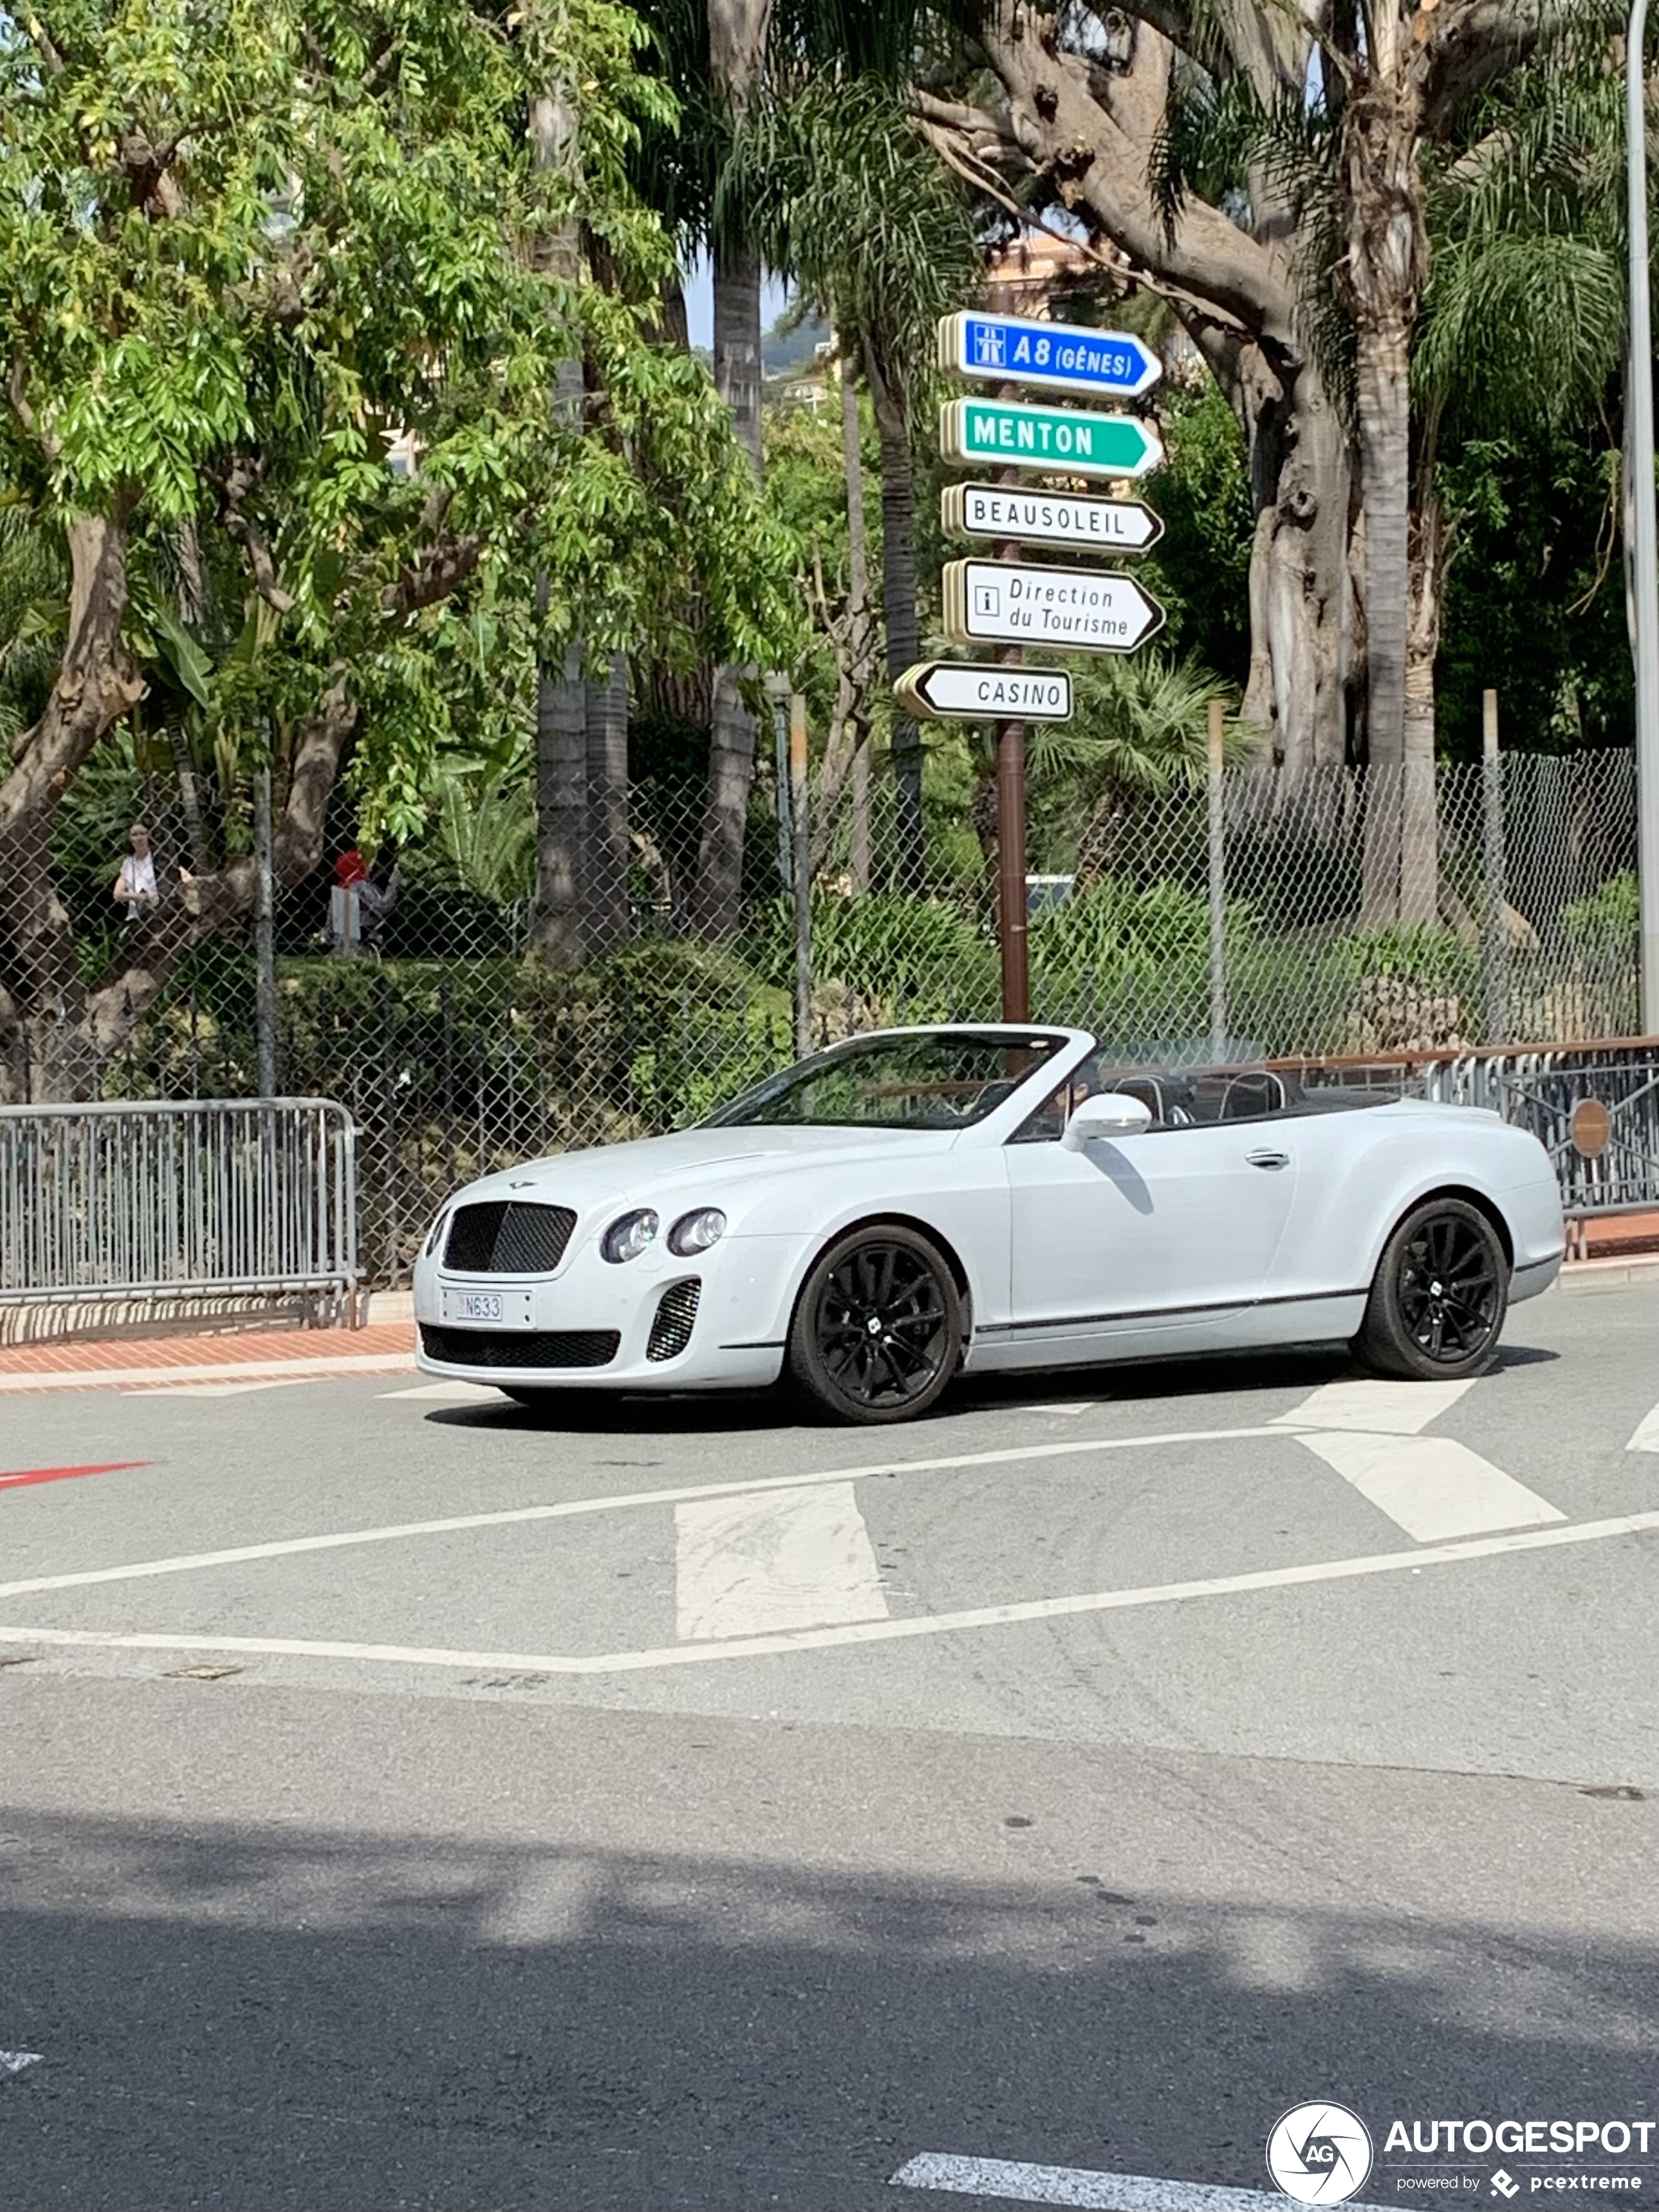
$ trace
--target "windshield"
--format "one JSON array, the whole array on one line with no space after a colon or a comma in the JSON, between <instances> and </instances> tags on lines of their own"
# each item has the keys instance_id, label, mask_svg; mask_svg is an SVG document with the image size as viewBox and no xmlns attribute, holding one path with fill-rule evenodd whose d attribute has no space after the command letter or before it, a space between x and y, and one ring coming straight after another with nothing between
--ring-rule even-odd
<instances>
[{"instance_id":1,"label":"windshield","mask_svg":"<svg viewBox=\"0 0 1659 2212\"><path fill-rule=\"evenodd\" d=\"M956 1131L983 1120L1061 1048L1065 1038L1040 1033L1013 1037L957 1030L860 1039L808 1059L752 1088L711 1117L712 1125L861 1126L892 1129Z\"/></svg>"}]
</instances>

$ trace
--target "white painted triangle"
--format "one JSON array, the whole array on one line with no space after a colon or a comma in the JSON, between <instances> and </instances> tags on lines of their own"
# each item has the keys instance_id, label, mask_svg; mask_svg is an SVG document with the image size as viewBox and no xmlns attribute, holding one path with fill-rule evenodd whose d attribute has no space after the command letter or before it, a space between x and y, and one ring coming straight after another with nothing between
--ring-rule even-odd
<instances>
[{"instance_id":1,"label":"white painted triangle","mask_svg":"<svg viewBox=\"0 0 1659 2212\"><path fill-rule=\"evenodd\" d=\"M1519 1481L1454 1439L1342 1432L1304 1434L1300 1440L1416 1540L1425 1543L1565 1521L1566 1516Z\"/></svg>"},{"instance_id":2,"label":"white painted triangle","mask_svg":"<svg viewBox=\"0 0 1659 2212\"><path fill-rule=\"evenodd\" d=\"M0 2073L17 2075L31 2065L42 2063L42 2054L20 2051L0 2050Z\"/></svg>"},{"instance_id":3,"label":"white painted triangle","mask_svg":"<svg viewBox=\"0 0 1659 2212\"><path fill-rule=\"evenodd\" d=\"M798 1491L732 1496L677 1505L677 1635L686 1641L738 1637L793 1629L885 1619L888 1608L871 1541L851 1482L842 1481Z\"/></svg>"},{"instance_id":4,"label":"white painted triangle","mask_svg":"<svg viewBox=\"0 0 1659 2212\"><path fill-rule=\"evenodd\" d=\"M1659 1404L1656 1406L1639 1424L1626 1446L1626 1449L1659 1454Z\"/></svg>"},{"instance_id":5,"label":"white painted triangle","mask_svg":"<svg viewBox=\"0 0 1659 2212\"><path fill-rule=\"evenodd\" d=\"M1352 1430L1369 1434L1416 1435L1450 1407L1474 1385L1473 1377L1460 1381L1425 1382L1358 1378L1340 1381L1317 1389L1300 1406L1276 1418L1275 1426L1324 1430Z\"/></svg>"}]
</instances>

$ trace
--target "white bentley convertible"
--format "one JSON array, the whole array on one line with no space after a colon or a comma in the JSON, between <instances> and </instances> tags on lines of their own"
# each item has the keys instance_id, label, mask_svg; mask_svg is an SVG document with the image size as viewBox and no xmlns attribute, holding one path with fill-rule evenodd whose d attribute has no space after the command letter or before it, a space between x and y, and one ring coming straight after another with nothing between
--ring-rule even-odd
<instances>
[{"instance_id":1,"label":"white bentley convertible","mask_svg":"<svg viewBox=\"0 0 1659 2212\"><path fill-rule=\"evenodd\" d=\"M1445 1380L1475 1372L1493 1352L1510 1303L1545 1291L1559 1273L1565 1241L1557 1182L1537 1139L1484 1111L1299 1085L1268 1069L1126 1070L1088 1033L1060 1028L963 1025L866 1034L757 1085L699 1128L550 1158L479 1181L446 1204L428 1236L414 1278L422 1366L433 1375L491 1383L530 1405L569 1388L675 1390L794 1382L836 1417L872 1424L920 1414L963 1371L1048 1369L1298 1343L1347 1342L1376 1372Z\"/></svg>"}]
</instances>

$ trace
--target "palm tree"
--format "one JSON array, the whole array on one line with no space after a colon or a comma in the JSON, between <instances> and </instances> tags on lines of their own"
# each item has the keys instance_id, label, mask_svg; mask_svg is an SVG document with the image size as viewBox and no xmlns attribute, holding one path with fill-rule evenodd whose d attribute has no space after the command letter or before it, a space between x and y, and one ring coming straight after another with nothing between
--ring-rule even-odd
<instances>
[{"instance_id":1,"label":"palm tree","mask_svg":"<svg viewBox=\"0 0 1659 2212\"><path fill-rule=\"evenodd\" d=\"M1225 687L1190 658L1176 661L1155 651L1073 665L1075 720L1069 725L1036 725L1028 738L1028 760L1034 786L1048 790L1049 811L1076 836L1076 872L1079 889L1087 889L1117 871L1124 859L1123 841L1136 800L1203 784L1207 772L1209 708ZM1266 733L1234 714L1225 726L1224 759L1230 767L1256 757Z\"/></svg>"},{"instance_id":2,"label":"palm tree","mask_svg":"<svg viewBox=\"0 0 1659 2212\"><path fill-rule=\"evenodd\" d=\"M775 64L772 99L751 111L734 149L731 179L753 212L770 262L793 277L805 302L830 318L842 341L846 374L861 367L873 404L881 456L883 611L890 682L921 657L914 455L918 422L930 393L937 320L969 302L981 280L982 265L969 194L937 161L892 87L876 73L860 74L793 57ZM902 715L893 726L896 831L896 872L900 888L919 888L925 876L920 732Z\"/></svg>"}]
</instances>

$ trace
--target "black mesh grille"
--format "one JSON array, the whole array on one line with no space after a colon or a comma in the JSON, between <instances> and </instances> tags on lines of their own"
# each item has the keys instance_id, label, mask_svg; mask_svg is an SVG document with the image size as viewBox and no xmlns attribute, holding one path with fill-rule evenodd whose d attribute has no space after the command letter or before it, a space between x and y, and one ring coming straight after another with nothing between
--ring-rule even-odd
<instances>
[{"instance_id":1,"label":"black mesh grille","mask_svg":"<svg viewBox=\"0 0 1659 2212\"><path fill-rule=\"evenodd\" d=\"M654 1316L646 1354L649 1361L663 1361L678 1356L689 1344L697 1309L701 1287L700 1279L691 1279L672 1285L662 1296Z\"/></svg>"},{"instance_id":2,"label":"black mesh grille","mask_svg":"<svg viewBox=\"0 0 1659 2212\"><path fill-rule=\"evenodd\" d=\"M621 1338L617 1331L499 1332L421 1324L422 1346L427 1356L443 1364L471 1367L509 1370L596 1368L606 1365L617 1357Z\"/></svg>"},{"instance_id":3,"label":"black mesh grille","mask_svg":"<svg viewBox=\"0 0 1659 2212\"><path fill-rule=\"evenodd\" d=\"M566 1207L495 1200L459 1207L453 1218L445 1243L444 1265L458 1272L494 1274L526 1274L552 1272L561 1261L575 1224L576 1215Z\"/></svg>"}]
</instances>

